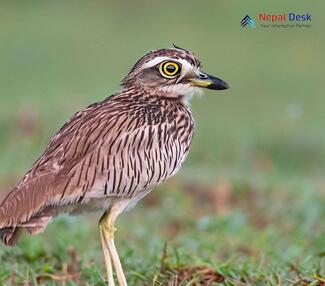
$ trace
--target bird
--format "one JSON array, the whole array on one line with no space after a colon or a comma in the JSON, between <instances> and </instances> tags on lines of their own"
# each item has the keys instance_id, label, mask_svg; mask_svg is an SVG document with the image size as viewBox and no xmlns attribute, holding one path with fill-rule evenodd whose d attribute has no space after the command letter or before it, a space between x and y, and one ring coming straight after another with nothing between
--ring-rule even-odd
<instances>
[{"instance_id":1,"label":"bird","mask_svg":"<svg viewBox=\"0 0 325 286\"><path fill-rule=\"evenodd\" d=\"M98 226L107 276L107 285L111 286L115 285L113 274L114 268L119 286L126 286L127 283L115 244L115 221L121 213L131 208L157 186L173 176L180 168L188 154L194 133L195 125L189 101L193 95L201 92L203 88L214 90L228 89L229 85L224 81L201 70L201 63L193 53L175 45L170 48L162 48L151 51L139 59L122 81L120 91L99 102L92 104L73 115L51 139L44 152L25 175L0 203L0 240L7 246L15 246L24 230L31 235L42 233L51 220L61 213L76 214L100 210L103 214L99 220Z\"/></svg>"}]
</instances>

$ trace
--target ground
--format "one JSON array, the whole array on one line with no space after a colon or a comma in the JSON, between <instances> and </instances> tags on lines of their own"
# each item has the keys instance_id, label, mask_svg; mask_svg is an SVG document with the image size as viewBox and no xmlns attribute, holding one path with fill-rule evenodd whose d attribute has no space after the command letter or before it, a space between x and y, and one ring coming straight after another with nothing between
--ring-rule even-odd
<instances>
[{"instance_id":1,"label":"ground","mask_svg":"<svg viewBox=\"0 0 325 286\"><path fill-rule=\"evenodd\" d=\"M273 184L264 187L241 181L221 179L214 185L208 186L171 181L164 187L151 194L133 210L122 215L118 222L117 243L128 281L130 285L214 285L219 282L223 285L324 285L324 261L322 229L323 225L320 219L324 210L319 196L312 196L308 188L287 184L280 187ZM105 285L105 273L97 229L97 214L85 217L61 217L51 224L43 235L31 238L26 236L17 248L1 248L0 253L1 264L0 275L1 285L16 285L23 282L27 285Z\"/></svg>"}]
</instances>

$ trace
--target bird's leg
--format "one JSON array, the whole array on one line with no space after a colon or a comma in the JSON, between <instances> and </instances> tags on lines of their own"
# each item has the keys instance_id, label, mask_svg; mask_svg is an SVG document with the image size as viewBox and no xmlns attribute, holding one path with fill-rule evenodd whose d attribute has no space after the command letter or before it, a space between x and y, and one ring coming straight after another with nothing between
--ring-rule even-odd
<instances>
[{"instance_id":1,"label":"bird's leg","mask_svg":"<svg viewBox=\"0 0 325 286\"><path fill-rule=\"evenodd\" d=\"M107 242L105 238L104 231L105 227L105 223L107 219L107 213L105 212L103 216L101 218L99 222L99 230L101 241L102 246L104 255L106 271L107 273L108 282L108 286L115 286L113 275L112 264L109 252L107 246Z\"/></svg>"},{"instance_id":2,"label":"bird's leg","mask_svg":"<svg viewBox=\"0 0 325 286\"><path fill-rule=\"evenodd\" d=\"M116 230L114 226L116 219L120 213L124 210L129 203L129 200L124 200L122 201L118 201L114 203L109 212L104 218L104 229L103 233L106 241L108 250L111 258L113 262L117 277L120 286L127 286L126 278L125 277L119 257L115 246L114 239L114 234Z\"/></svg>"}]
</instances>

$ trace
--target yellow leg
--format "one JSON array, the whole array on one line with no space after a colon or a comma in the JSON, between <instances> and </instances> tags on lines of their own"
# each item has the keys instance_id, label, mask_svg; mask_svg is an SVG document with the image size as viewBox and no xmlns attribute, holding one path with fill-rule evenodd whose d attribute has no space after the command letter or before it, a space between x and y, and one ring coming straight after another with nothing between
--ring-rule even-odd
<instances>
[{"instance_id":1,"label":"yellow leg","mask_svg":"<svg viewBox=\"0 0 325 286\"><path fill-rule=\"evenodd\" d=\"M107 248L107 242L104 235L104 228L105 217L107 216L106 212L102 217L99 222L99 230L101 241L102 246L104 255L106 271L107 272L108 286L115 286L113 275L112 264L109 252Z\"/></svg>"},{"instance_id":2,"label":"yellow leg","mask_svg":"<svg viewBox=\"0 0 325 286\"><path fill-rule=\"evenodd\" d=\"M123 269L115 246L114 239L114 234L116 230L114 226L116 219L120 213L124 210L129 203L129 200L119 201L115 202L109 212L110 213L105 213L101 220L103 227L103 236L105 240L107 249L109 253L109 255L113 262L119 284L119 286L127 286L127 284Z\"/></svg>"}]
</instances>

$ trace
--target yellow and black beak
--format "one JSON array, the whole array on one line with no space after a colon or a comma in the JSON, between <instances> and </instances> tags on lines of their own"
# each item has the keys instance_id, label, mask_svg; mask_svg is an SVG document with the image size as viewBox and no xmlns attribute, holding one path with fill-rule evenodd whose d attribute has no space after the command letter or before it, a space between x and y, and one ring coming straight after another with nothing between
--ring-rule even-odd
<instances>
[{"instance_id":1,"label":"yellow and black beak","mask_svg":"<svg viewBox=\"0 0 325 286\"><path fill-rule=\"evenodd\" d=\"M229 87L229 85L225 82L222 80L218 78L200 71L198 74L193 77L189 78L189 81L194 85L199 87L203 87L208 89L217 90L221 90L228 89Z\"/></svg>"}]
</instances>

